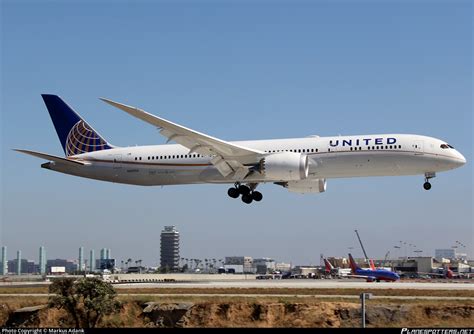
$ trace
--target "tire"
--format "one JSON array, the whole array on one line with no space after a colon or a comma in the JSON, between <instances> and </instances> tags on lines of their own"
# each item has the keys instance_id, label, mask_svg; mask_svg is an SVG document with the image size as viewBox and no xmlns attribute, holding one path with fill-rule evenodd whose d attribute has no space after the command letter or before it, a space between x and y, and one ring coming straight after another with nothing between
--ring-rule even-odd
<instances>
[{"instance_id":1,"label":"tire","mask_svg":"<svg viewBox=\"0 0 474 334\"><path fill-rule=\"evenodd\" d=\"M253 200L251 195L249 194L245 194L247 195L242 195L242 201L247 204L251 204Z\"/></svg>"},{"instance_id":2,"label":"tire","mask_svg":"<svg viewBox=\"0 0 474 334\"><path fill-rule=\"evenodd\" d=\"M423 188L426 190L430 190L431 188L431 184L429 182L425 182L423 185Z\"/></svg>"},{"instance_id":3,"label":"tire","mask_svg":"<svg viewBox=\"0 0 474 334\"><path fill-rule=\"evenodd\" d=\"M240 195L240 193L238 189L233 187L231 188L229 188L227 194L228 192L228 196L230 196L232 198L238 198Z\"/></svg>"},{"instance_id":4,"label":"tire","mask_svg":"<svg viewBox=\"0 0 474 334\"><path fill-rule=\"evenodd\" d=\"M238 189L241 195L248 195L250 192L250 188L244 185L240 185Z\"/></svg>"},{"instance_id":5,"label":"tire","mask_svg":"<svg viewBox=\"0 0 474 334\"><path fill-rule=\"evenodd\" d=\"M253 201L254 200L258 202L262 200L263 199L263 195L259 192L258 191L254 191L252 194Z\"/></svg>"}]
</instances>

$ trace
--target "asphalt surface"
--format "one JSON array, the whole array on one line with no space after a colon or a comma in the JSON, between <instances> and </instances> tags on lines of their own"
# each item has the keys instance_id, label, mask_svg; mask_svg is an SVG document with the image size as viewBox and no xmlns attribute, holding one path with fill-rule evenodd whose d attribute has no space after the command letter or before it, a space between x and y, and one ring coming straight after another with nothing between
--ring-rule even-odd
<instances>
[{"instance_id":1,"label":"asphalt surface","mask_svg":"<svg viewBox=\"0 0 474 334\"><path fill-rule=\"evenodd\" d=\"M123 283L113 284L118 289L125 288L129 289L132 288L270 288L274 289L283 288L306 289L405 289L428 290L474 290L474 279L470 282L466 282L454 280L442 280L433 282L413 281L383 282L368 282L358 279L310 279L270 280L242 279L244 280L220 281L200 281L186 282L164 283ZM50 285L50 282L0 282L0 287L29 287Z\"/></svg>"},{"instance_id":2,"label":"asphalt surface","mask_svg":"<svg viewBox=\"0 0 474 334\"><path fill-rule=\"evenodd\" d=\"M158 288L162 287L171 288L295 288L299 289L303 288L322 289L346 289L350 288L355 289L412 289L421 290L425 289L432 290L474 290L474 282L466 283L448 281L442 282L372 282L344 280L325 280L303 279L301 280L256 280L201 282L179 283L143 283L115 284L115 288Z\"/></svg>"}]
</instances>

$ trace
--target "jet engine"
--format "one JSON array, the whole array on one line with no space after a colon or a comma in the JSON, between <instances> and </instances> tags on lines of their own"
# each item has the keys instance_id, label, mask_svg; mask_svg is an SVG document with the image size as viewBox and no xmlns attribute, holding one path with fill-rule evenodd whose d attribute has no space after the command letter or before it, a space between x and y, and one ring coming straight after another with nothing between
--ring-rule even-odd
<instances>
[{"instance_id":1,"label":"jet engine","mask_svg":"<svg viewBox=\"0 0 474 334\"><path fill-rule=\"evenodd\" d=\"M272 154L264 158L260 162L260 172L264 174L267 180L282 181L303 180L308 177L309 165L307 156L299 153L284 152Z\"/></svg>"}]
</instances>

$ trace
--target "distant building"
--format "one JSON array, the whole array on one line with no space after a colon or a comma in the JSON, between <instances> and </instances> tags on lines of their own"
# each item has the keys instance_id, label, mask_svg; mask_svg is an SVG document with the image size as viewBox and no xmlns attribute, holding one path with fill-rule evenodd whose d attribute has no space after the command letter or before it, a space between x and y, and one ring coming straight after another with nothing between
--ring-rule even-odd
<instances>
[{"instance_id":1,"label":"distant building","mask_svg":"<svg viewBox=\"0 0 474 334\"><path fill-rule=\"evenodd\" d=\"M253 260L253 266L255 267L257 275L258 274L263 274L270 273L274 271L275 271L276 265L275 260L270 258L258 258Z\"/></svg>"},{"instance_id":2,"label":"distant building","mask_svg":"<svg viewBox=\"0 0 474 334\"><path fill-rule=\"evenodd\" d=\"M64 267L66 273L74 273L76 270L77 266L75 262L71 260L61 259L52 259L46 261L46 271L47 273L51 273L51 267Z\"/></svg>"},{"instance_id":3,"label":"distant building","mask_svg":"<svg viewBox=\"0 0 474 334\"><path fill-rule=\"evenodd\" d=\"M455 250L451 248L447 249L435 249L435 258L441 260L442 258L451 259L455 259L456 257Z\"/></svg>"},{"instance_id":4,"label":"distant building","mask_svg":"<svg viewBox=\"0 0 474 334\"><path fill-rule=\"evenodd\" d=\"M226 268L226 270L230 269L234 269L236 274L237 273L255 273L256 269L253 265L253 261L252 257L246 256L232 256L228 257L225 257L224 268Z\"/></svg>"},{"instance_id":5,"label":"distant building","mask_svg":"<svg viewBox=\"0 0 474 334\"><path fill-rule=\"evenodd\" d=\"M96 265L95 253L94 249L92 249L90 250L89 267L89 271L91 272L95 271Z\"/></svg>"},{"instance_id":6,"label":"distant building","mask_svg":"<svg viewBox=\"0 0 474 334\"><path fill-rule=\"evenodd\" d=\"M172 271L177 271L179 268L179 262L180 258L179 253L179 232L175 228L175 226L165 226L161 233L160 242L161 240L160 255L160 265L162 269L166 269Z\"/></svg>"},{"instance_id":7,"label":"distant building","mask_svg":"<svg viewBox=\"0 0 474 334\"><path fill-rule=\"evenodd\" d=\"M79 249L78 264L78 271L83 271L84 269L84 247L80 247Z\"/></svg>"},{"instance_id":8,"label":"distant building","mask_svg":"<svg viewBox=\"0 0 474 334\"><path fill-rule=\"evenodd\" d=\"M40 275L42 275L46 274L46 253L44 245L39 248L39 271Z\"/></svg>"},{"instance_id":9,"label":"distant building","mask_svg":"<svg viewBox=\"0 0 474 334\"><path fill-rule=\"evenodd\" d=\"M285 263L276 263L275 268L276 271L284 272L288 272L291 271L291 264Z\"/></svg>"},{"instance_id":10,"label":"distant building","mask_svg":"<svg viewBox=\"0 0 474 334\"><path fill-rule=\"evenodd\" d=\"M17 275L21 275L21 273L25 271L22 271L22 265L20 264L22 264L21 259L21 250L18 250L17 253L17 259L16 264L17 262L16 271Z\"/></svg>"},{"instance_id":11,"label":"distant building","mask_svg":"<svg viewBox=\"0 0 474 334\"><path fill-rule=\"evenodd\" d=\"M8 273L7 256L7 248L6 246L2 246L1 250L0 267L0 275L5 275Z\"/></svg>"},{"instance_id":12,"label":"distant building","mask_svg":"<svg viewBox=\"0 0 474 334\"><path fill-rule=\"evenodd\" d=\"M102 259L104 260L100 260L98 269L99 268L101 270L107 270L114 271L115 269L115 259Z\"/></svg>"},{"instance_id":13,"label":"distant building","mask_svg":"<svg viewBox=\"0 0 474 334\"><path fill-rule=\"evenodd\" d=\"M20 259L20 262L18 262L18 257L17 259L11 260L8 261L8 272L15 273L18 275L21 275L18 273L25 274L34 274L38 273L39 269L39 266L32 261L28 261L27 259ZM18 263L20 263L20 266L18 266ZM21 257L21 252L20 255Z\"/></svg>"}]
</instances>

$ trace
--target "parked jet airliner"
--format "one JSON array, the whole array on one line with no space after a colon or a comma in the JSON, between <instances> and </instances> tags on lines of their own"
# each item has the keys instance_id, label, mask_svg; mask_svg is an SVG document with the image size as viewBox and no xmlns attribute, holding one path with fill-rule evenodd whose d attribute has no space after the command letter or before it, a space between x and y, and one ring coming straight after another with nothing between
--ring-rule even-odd
<instances>
[{"instance_id":1,"label":"parked jet airliner","mask_svg":"<svg viewBox=\"0 0 474 334\"><path fill-rule=\"evenodd\" d=\"M400 276L396 273L388 270L382 269L363 269L359 267L353 258L351 254L349 254L350 266L351 266L352 274L350 277L363 278L367 280L367 282L372 282L377 281L375 282L386 281L395 281L400 279Z\"/></svg>"},{"instance_id":2,"label":"parked jet airliner","mask_svg":"<svg viewBox=\"0 0 474 334\"><path fill-rule=\"evenodd\" d=\"M228 195L233 198L241 197L244 204L262 200L262 194L255 189L259 183L272 183L282 186L292 192L303 193L318 193L326 191L326 179L356 177L412 175L425 175L424 189L428 190L432 187L429 181L438 172L450 170L464 165L466 161L464 156L443 140L419 135L399 134L386 134L324 137L314 136L303 138L229 142L218 139L160 118L140 109L102 98L103 101L159 128L162 135L179 144L127 147L118 147L109 143L57 95L42 95L65 153L65 158L28 150L17 151L50 161L42 164L43 168L72 175L111 182L138 185L169 185L211 183L220 184L234 184L228 191Z\"/></svg>"}]
</instances>

